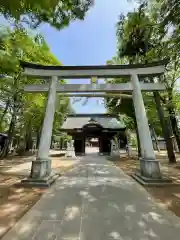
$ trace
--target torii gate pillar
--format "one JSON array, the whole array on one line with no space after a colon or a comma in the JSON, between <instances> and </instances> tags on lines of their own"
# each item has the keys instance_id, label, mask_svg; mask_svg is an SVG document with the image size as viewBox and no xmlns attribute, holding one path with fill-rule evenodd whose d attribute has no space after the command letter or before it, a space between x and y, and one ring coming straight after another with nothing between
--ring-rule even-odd
<instances>
[{"instance_id":1,"label":"torii gate pillar","mask_svg":"<svg viewBox=\"0 0 180 240\"><path fill-rule=\"evenodd\" d=\"M145 108L140 86L139 80L137 74L135 74L131 76L131 80L133 87L133 101L134 105L137 124L139 136L140 137L141 153L142 158L140 160L140 166L141 176L143 177L155 179L153 178L161 178L161 174L160 170L159 161L157 160L156 159L152 143L148 121Z\"/></svg>"},{"instance_id":2,"label":"torii gate pillar","mask_svg":"<svg viewBox=\"0 0 180 240\"><path fill-rule=\"evenodd\" d=\"M52 172L51 171L51 160L49 157L49 151L51 143L52 132L53 128L54 115L55 111L56 95L56 87L58 79L58 77L54 76L51 79L49 87L48 97L45 114L41 133L40 144L39 142L39 147L36 159L33 162L32 160L31 173L28 179L23 179L21 183L25 185L32 186L30 185L41 187L47 187L58 178L58 175Z\"/></svg>"}]
</instances>

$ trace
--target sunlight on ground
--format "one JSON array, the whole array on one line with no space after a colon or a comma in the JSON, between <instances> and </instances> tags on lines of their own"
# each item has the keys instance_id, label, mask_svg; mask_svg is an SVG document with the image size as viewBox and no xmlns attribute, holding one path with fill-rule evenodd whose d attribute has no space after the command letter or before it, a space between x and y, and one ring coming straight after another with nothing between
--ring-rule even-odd
<instances>
[{"instance_id":1,"label":"sunlight on ground","mask_svg":"<svg viewBox=\"0 0 180 240\"><path fill-rule=\"evenodd\" d=\"M156 204L149 199L149 194L133 180L124 174L122 170L115 167L104 159L99 165L100 159L98 163L93 166L88 163L88 157L85 164L81 162L78 168L68 174L60 179L56 183L41 200L41 203L36 205L32 212L30 221L28 213L28 222L24 221L19 225L21 229L16 228L17 232L21 234L20 239L49 239L53 240L58 239L70 240L75 239L92 239L130 240L137 239L141 240L150 239L158 239L165 234L161 229L171 229L173 223L170 218L159 209ZM131 167L134 161L126 159L123 164L126 165L126 160ZM37 223L36 232L32 224L36 221L41 221ZM22 197L24 193L20 190L17 194ZM34 233L32 238L28 232ZM14 206L19 205L15 201ZM11 205L7 205L12 210ZM166 239L166 237L161 239Z\"/></svg>"},{"instance_id":2,"label":"sunlight on ground","mask_svg":"<svg viewBox=\"0 0 180 240\"><path fill-rule=\"evenodd\" d=\"M37 224L35 223L30 222L32 223L28 223L22 224L24 225L20 228L19 232L22 236L25 232L27 235L27 233L32 231L33 227Z\"/></svg>"},{"instance_id":3,"label":"sunlight on ground","mask_svg":"<svg viewBox=\"0 0 180 240\"><path fill-rule=\"evenodd\" d=\"M135 206L133 205L128 205L126 206L125 207L125 211L128 212L132 212L132 213L136 212Z\"/></svg>"},{"instance_id":4,"label":"sunlight on ground","mask_svg":"<svg viewBox=\"0 0 180 240\"><path fill-rule=\"evenodd\" d=\"M1 237L4 233L5 232L7 231L7 226L2 227L4 226L0 226L0 235Z\"/></svg>"},{"instance_id":5,"label":"sunlight on ground","mask_svg":"<svg viewBox=\"0 0 180 240\"><path fill-rule=\"evenodd\" d=\"M26 176L30 174L31 168L32 163L30 162L25 162L27 163L23 163L16 165L18 166L11 166L13 167L9 169L4 171L5 173L10 174L18 174ZM62 169L63 170L67 168L69 168L77 164L78 160L67 160L57 159L59 158L53 159L52 157L52 161L51 163L52 169L57 170L57 169L60 170Z\"/></svg>"},{"instance_id":6,"label":"sunlight on ground","mask_svg":"<svg viewBox=\"0 0 180 240\"><path fill-rule=\"evenodd\" d=\"M156 158L160 161L161 165L161 171L164 177L169 178L173 180L173 182L172 186L164 186L156 188L157 187L143 187L152 195L150 196L154 197L159 206L160 206L165 209L168 209L175 213L176 215L180 217L180 154L176 153L177 164L168 164L168 159L166 151L157 152L156 150ZM139 162L137 159L137 155L136 157L137 152L133 151L133 157L129 158L126 153L121 153L120 159L113 162L117 166L127 174L130 175L136 171L139 167Z\"/></svg>"},{"instance_id":7,"label":"sunlight on ground","mask_svg":"<svg viewBox=\"0 0 180 240\"><path fill-rule=\"evenodd\" d=\"M85 200L86 198L89 202L93 202L96 201L96 198L95 198L87 192L85 191L80 191L80 195L84 197Z\"/></svg>"},{"instance_id":8,"label":"sunlight on ground","mask_svg":"<svg viewBox=\"0 0 180 240\"><path fill-rule=\"evenodd\" d=\"M154 212L149 212L149 216L154 220L159 223L162 224L168 222L164 219L161 218L163 217L158 214Z\"/></svg>"},{"instance_id":9,"label":"sunlight on ground","mask_svg":"<svg viewBox=\"0 0 180 240\"><path fill-rule=\"evenodd\" d=\"M31 166L31 160L34 159L34 155L29 157L20 158L16 157L11 160L1 161L0 166L0 226L0 237L20 218L38 201L40 197L46 190L35 189L13 188L12 186L23 178L30 174ZM52 156L52 167L57 173L62 174L65 172L70 170L79 160L62 159L64 157ZM79 210L74 207L74 208L67 210L66 218L69 219L73 218L77 215ZM21 228L22 233L32 229L33 224L28 223L24 225L22 229ZM56 213L52 214L51 219L56 219L57 215Z\"/></svg>"},{"instance_id":10,"label":"sunlight on ground","mask_svg":"<svg viewBox=\"0 0 180 240\"><path fill-rule=\"evenodd\" d=\"M115 240L118 240L123 239L120 235L119 233L114 231L115 232L112 232L108 235L111 237Z\"/></svg>"},{"instance_id":11,"label":"sunlight on ground","mask_svg":"<svg viewBox=\"0 0 180 240\"><path fill-rule=\"evenodd\" d=\"M65 218L63 219L67 220L71 220L77 217L77 215L80 215L80 209L79 208L75 206L70 206L72 207L66 207L65 212Z\"/></svg>"},{"instance_id":12,"label":"sunlight on ground","mask_svg":"<svg viewBox=\"0 0 180 240\"><path fill-rule=\"evenodd\" d=\"M14 189L8 190L6 198L0 206L0 236L15 222L39 199L43 192L39 190L29 190L22 189ZM121 179L121 181L117 178L110 178L105 176L108 172L108 164L100 167L92 168L97 165L92 163L88 164L88 170L96 174L96 178L93 176L88 178L88 183L90 188L93 187L103 186L101 190L103 194L106 192L106 186L116 187L120 187L122 191L130 191L134 184L134 180L130 179ZM143 233L149 238L154 239L158 238L151 228L149 230L147 222L154 221L159 224L163 224L168 222L164 219L152 209L151 212L141 214L141 218L137 219L136 224L143 229ZM121 215L123 211L130 231L132 226L131 222L132 220L131 216L138 212L135 205L125 203L123 210L119 208L118 204L109 201L107 204L107 208L111 208ZM52 168L62 173L63 172L72 168L79 160L70 160L60 159L57 157L52 157ZM81 215L82 208L74 204L66 206L62 215L63 221L73 221ZM57 190L62 190L67 187L72 188L76 185L82 186L86 182L86 177L69 179L63 176L61 184L55 186ZM163 171L171 174L175 181L180 182L180 173L179 169L176 169L171 166L167 166L167 155L163 152L158 155L162 161ZM129 160L127 156L122 154L120 160L116 162L125 172L133 169L140 163L136 160ZM23 171L29 174L31 163L22 163L17 166L13 165L11 170L9 173L14 169L17 178L13 178L10 174L7 180L9 184L12 180L17 182L19 171ZM162 189L150 189L157 194L164 196L168 193L168 198L164 198L163 204L167 207L172 208L174 207L174 200L171 199L173 189L170 188L163 193ZM100 199L86 189L77 193L90 204L96 204ZM34 224L33 222L24 224L20 231L21 234L27 233L28 231L32 231ZM111 238L115 240L123 239L121 235L115 227L112 232L108 233ZM48 215L51 220L57 221L58 217L58 213L55 211L51 211ZM56 191L47 194L45 198L54 198ZM48 235L55 239L50 230L46 230ZM95 208L91 210L95 215L98 210L99 209ZM69 235L68 240L74 239ZM177 200L177 196L172 196ZM4 175L3 174L2 181L3 182ZM175 191L176 195L179 191ZM173 170L175 173L173 176ZM97 175L100 176L98 179Z\"/></svg>"},{"instance_id":13,"label":"sunlight on ground","mask_svg":"<svg viewBox=\"0 0 180 240\"><path fill-rule=\"evenodd\" d=\"M4 204L3 207L3 211L5 214L10 213L17 211L20 207L19 205L13 204ZM1 213L2 215L2 212Z\"/></svg>"},{"instance_id":14,"label":"sunlight on ground","mask_svg":"<svg viewBox=\"0 0 180 240\"><path fill-rule=\"evenodd\" d=\"M144 221L140 220L138 223L139 226L145 228L147 225Z\"/></svg>"}]
</instances>

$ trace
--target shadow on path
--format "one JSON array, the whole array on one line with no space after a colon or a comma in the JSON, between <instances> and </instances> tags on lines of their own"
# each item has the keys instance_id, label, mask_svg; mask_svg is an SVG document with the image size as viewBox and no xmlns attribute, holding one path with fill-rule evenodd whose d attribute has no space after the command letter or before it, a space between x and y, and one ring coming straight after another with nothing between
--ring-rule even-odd
<instances>
[{"instance_id":1,"label":"shadow on path","mask_svg":"<svg viewBox=\"0 0 180 240\"><path fill-rule=\"evenodd\" d=\"M40 200L13 228L2 240L56 240L109 240L167 240L171 239L176 240L180 239L180 220L170 212L165 211L158 207L151 198L149 194L139 185L115 166L106 161L104 157L97 156L97 152L92 152L81 158L77 166L66 174L56 182L48 192L44 194Z\"/></svg>"}]
</instances>

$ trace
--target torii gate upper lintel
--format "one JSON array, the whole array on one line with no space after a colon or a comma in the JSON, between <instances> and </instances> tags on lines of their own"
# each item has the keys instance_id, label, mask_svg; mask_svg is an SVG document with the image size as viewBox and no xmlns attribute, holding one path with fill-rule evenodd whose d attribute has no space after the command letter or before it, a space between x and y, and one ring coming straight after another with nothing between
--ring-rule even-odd
<instances>
[{"instance_id":1,"label":"torii gate upper lintel","mask_svg":"<svg viewBox=\"0 0 180 240\"><path fill-rule=\"evenodd\" d=\"M103 77L101 78L117 77L122 76L126 77L132 75L132 73L137 73L139 77L140 76L146 77L151 76L157 76L163 74L168 61L166 60L167 59L156 62L155 62L144 64L139 64L117 65L108 65L74 66L46 66L32 63L22 62L21 60L21 65L24 70L24 74L26 75L40 77L48 77L57 76L65 79L72 78L70 79L80 78Z\"/></svg>"},{"instance_id":2,"label":"torii gate upper lintel","mask_svg":"<svg viewBox=\"0 0 180 240\"><path fill-rule=\"evenodd\" d=\"M45 115L42 129L40 142L36 160L32 162L31 177L21 182L27 184L48 186L55 178L51 173L51 162L49 158L49 152L51 140L55 107L56 93L59 92L63 93L84 92L109 92L113 93L122 92L132 92L132 96L134 105L137 123L141 147L140 174L133 176L141 182L147 183L156 182L162 182L162 180L159 161L155 158L149 126L143 99L141 91L165 91L165 85L158 83L140 83L138 77L152 77L164 74L166 63L167 65L167 60L146 64L124 65L87 66L45 66L29 63L21 62L21 67L22 65L24 75L44 78L51 77L50 85L42 86L44 85L25 86L25 91L30 92L36 92L47 91L49 92ZM71 85L67 84L58 84L58 79L61 78L90 78L95 76L100 78L117 77L121 76L130 77L130 82L125 84L80 84L78 87L76 83Z\"/></svg>"}]
</instances>

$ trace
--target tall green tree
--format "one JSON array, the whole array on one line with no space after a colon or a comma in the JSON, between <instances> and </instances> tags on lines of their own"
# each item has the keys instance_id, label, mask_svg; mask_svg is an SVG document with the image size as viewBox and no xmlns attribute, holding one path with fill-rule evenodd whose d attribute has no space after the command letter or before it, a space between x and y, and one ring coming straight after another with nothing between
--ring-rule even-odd
<instances>
[{"instance_id":1,"label":"tall green tree","mask_svg":"<svg viewBox=\"0 0 180 240\"><path fill-rule=\"evenodd\" d=\"M142 4L137 11L129 13L125 16L121 16L119 21L117 25L118 52L117 58L121 59L125 57L125 61L131 63L135 63L139 62L144 63L163 59L168 54L163 50L164 46L169 47L169 39L163 42L160 36L160 32L159 27L157 23L152 21L147 12L147 8L146 4ZM161 113L160 119L166 141L167 149L170 162L175 162L175 156L173 150L173 144L170 138L171 135L170 128L167 132L167 122L165 123L163 108L165 106L161 106L161 102L158 101L159 97L161 100L162 96L158 93L153 93L156 100L156 105L159 116ZM174 62L173 55L168 52L172 58L168 66ZM171 89L172 93L174 80L171 79L170 81L172 84ZM172 68L167 71L166 76L169 74ZM146 104L146 108L149 106ZM164 81L166 82L165 77Z\"/></svg>"},{"instance_id":2,"label":"tall green tree","mask_svg":"<svg viewBox=\"0 0 180 240\"><path fill-rule=\"evenodd\" d=\"M26 30L21 28L16 28L12 30L4 27L1 33L1 49L2 53L0 60L0 73L9 75L11 78L5 79L1 78L0 85L0 93L1 91L0 99L1 103L4 107L4 111L2 113L1 126L3 126L7 115L10 119L8 130L8 138L2 154L3 157L7 155L14 135L17 134L24 138L24 149L29 150L27 149L31 148L33 135L36 135L37 140L39 139L44 116L44 108L47 97L47 94L39 94L35 95L30 93L23 93L23 86L26 84L43 82L39 80L31 78L24 77L21 73L20 61L25 61L37 63L45 65L57 65L61 64L51 52L43 37L39 35L32 36L28 34ZM58 96L57 101L57 106L56 110L66 115L69 110L69 99L62 96ZM54 128L60 127L62 123L62 117L55 117Z\"/></svg>"},{"instance_id":3,"label":"tall green tree","mask_svg":"<svg viewBox=\"0 0 180 240\"><path fill-rule=\"evenodd\" d=\"M93 0L64 0L66 1L60 0L35 0L37 1L31 0L8 0L4 1L0 1L0 12L7 18L14 19L16 23L27 23L30 27L35 28L40 24L44 22L49 24L54 27L60 29L67 26L72 21L76 19L84 19L86 13L93 4Z\"/></svg>"}]
</instances>

